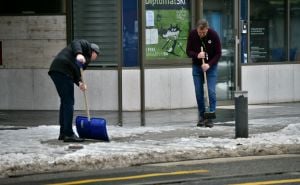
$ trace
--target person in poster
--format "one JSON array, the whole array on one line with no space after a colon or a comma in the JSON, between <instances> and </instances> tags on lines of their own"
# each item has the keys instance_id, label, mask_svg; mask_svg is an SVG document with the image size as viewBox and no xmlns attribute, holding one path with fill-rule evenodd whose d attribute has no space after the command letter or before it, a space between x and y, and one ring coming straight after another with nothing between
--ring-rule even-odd
<instances>
[{"instance_id":1,"label":"person in poster","mask_svg":"<svg viewBox=\"0 0 300 185\"><path fill-rule=\"evenodd\" d=\"M199 119L197 125L200 126L213 127L213 121L210 119L204 119L205 108L204 97L204 89L203 87L204 77L203 75L205 71L207 75L208 92L210 105L209 106L209 111L214 113L216 110L216 87L218 67L218 62L221 56L221 44L220 39L216 31L210 28L208 22L205 20L200 20L197 22L196 29L192 30L189 34L187 42L186 53L193 61L192 68L192 72L198 108L198 115ZM203 57L206 63L202 64L202 61ZM200 48L203 47L204 51L202 53Z\"/></svg>"}]
</instances>

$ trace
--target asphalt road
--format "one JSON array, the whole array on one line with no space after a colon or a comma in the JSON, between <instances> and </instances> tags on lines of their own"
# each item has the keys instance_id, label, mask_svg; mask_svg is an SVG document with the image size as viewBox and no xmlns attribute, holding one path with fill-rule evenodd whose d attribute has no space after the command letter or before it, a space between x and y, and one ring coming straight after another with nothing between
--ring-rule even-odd
<instances>
[{"instance_id":1,"label":"asphalt road","mask_svg":"<svg viewBox=\"0 0 300 185\"><path fill-rule=\"evenodd\" d=\"M63 185L80 184L93 185L97 184L106 185L154 185L162 184L191 185L195 184L212 185L239 185L278 184L291 184L293 185L300 184L300 154L288 155L264 156L259 156L235 158L224 158L201 160L166 163L151 164L140 166L131 167L119 169L112 169L88 171L79 171L50 174L35 174L22 177L13 177L0 179L0 184L19 185Z\"/></svg>"}]
</instances>

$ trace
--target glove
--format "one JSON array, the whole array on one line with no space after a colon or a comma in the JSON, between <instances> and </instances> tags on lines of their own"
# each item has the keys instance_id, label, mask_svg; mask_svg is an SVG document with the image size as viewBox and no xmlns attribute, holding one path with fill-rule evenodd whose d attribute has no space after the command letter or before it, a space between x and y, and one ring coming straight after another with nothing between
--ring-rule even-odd
<instances>
[{"instance_id":1,"label":"glove","mask_svg":"<svg viewBox=\"0 0 300 185\"><path fill-rule=\"evenodd\" d=\"M86 61L85 57L82 55L82 54L78 54L76 57L76 60L82 63L83 65Z\"/></svg>"}]
</instances>

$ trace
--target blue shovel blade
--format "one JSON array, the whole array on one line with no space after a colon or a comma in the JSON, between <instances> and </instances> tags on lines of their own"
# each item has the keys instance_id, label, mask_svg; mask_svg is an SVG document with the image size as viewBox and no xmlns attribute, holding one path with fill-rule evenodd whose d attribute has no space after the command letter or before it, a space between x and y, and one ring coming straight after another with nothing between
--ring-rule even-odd
<instances>
[{"instance_id":1,"label":"blue shovel blade","mask_svg":"<svg viewBox=\"0 0 300 185\"><path fill-rule=\"evenodd\" d=\"M87 117L81 116L77 116L76 119L76 128L78 133L80 137L90 139L94 139L98 140L109 141L109 138L107 133L106 124L106 120L102 118L91 118L89 121Z\"/></svg>"}]
</instances>

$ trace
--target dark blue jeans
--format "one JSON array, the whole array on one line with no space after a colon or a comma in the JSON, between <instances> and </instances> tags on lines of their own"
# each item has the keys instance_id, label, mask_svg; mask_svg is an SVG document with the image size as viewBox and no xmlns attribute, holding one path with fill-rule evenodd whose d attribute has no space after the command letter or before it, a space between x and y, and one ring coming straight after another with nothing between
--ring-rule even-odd
<instances>
[{"instance_id":1,"label":"dark blue jeans","mask_svg":"<svg viewBox=\"0 0 300 185\"><path fill-rule=\"evenodd\" d=\"M66 75L62 73L56 72L51 72L50 76L54 83L60 98L60 109L59 114L60 134L67 136L72 136L74 133L72 127L73 120L74 104L74 84L72 79Z\"/></svg>"},{"instance_id":2,"label":"dark blue jeans","mask_svg":"<svg viewBox=\"0 0 300 185\"><path fill-rule=\"evenodd\" d=\"M197 65L193 65L192 68L193 79L194 83L196 98L198 107L199 117L203 117L204 115L205 109L204 90L203 83L204 85L204 78L203 74L204 74L201 67ZM215 112L216 110L216 92L217 72L217 65L213 65L215 66L210 67L208 71L206 72L207 78L208 87L209 101L210 102L209 109L210 112Z\"/></svg>"}]
</instances>

